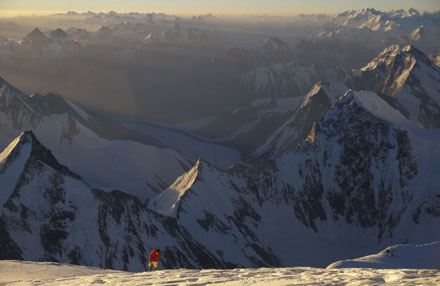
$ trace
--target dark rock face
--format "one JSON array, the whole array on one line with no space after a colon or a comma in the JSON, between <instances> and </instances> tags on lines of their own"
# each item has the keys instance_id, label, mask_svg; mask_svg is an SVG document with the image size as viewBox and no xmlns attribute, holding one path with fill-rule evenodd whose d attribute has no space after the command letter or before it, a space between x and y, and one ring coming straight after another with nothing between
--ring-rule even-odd
<instances>
[{"instance_id":1,"label":"dark rock face","mask_svg":"<svg viewBox=\"0 0 440 286\"><path fill-rule=\"evenodd\" d=\"M378 240L386 229L390 234L400 219L403 212L412 199L411 193L406 186L418 172L417 164L407 132L393 127L392 125L371 115L355 102L352 95L348 94L335 105L332 110L317 123L312 140L303 143L300 150L310 157L302 162L299 169L303 182L302 190L298 193L300 198L295 206L296 216L307 226L312 228L316 231L313 221L318 218L323 221L327 218L323 206L324 196L331 208L331 216L337 221L342 218L349 224L356 224L363 228L378 228ZM323 175L330 174L334 175L334 180L323 186ZM397 209L392 209L391 204L396 201L403 202ZM395 189L398 182L399 189Z\"/></svg>"},{"instance_id":2,"label":"dark rock face","mask_svg":"<svg viewBox=\"0 0 440 286\"><path fill-rule=\"evenodd\" d=\"M23 254L20 248L11 238L6 228L6 224L4 220L3 216L0 216L0 259L9 260L22 260L23 258Z\"/></svg>"}]
</instances>

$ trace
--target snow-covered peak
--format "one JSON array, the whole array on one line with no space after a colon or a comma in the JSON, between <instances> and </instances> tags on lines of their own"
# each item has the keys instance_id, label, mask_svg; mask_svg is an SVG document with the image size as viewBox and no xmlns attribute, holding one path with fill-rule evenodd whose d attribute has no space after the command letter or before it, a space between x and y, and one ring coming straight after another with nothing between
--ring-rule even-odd
<instances>
[{"instance_id":1,"label":"snow-covered peak","mask_svg":"<svg viewBox=\"0 0 440 286\"><path fill-rule=\"evenodd\" d=\"M35 163L37 161L46 165L64 174L75 178L80 179L78 175L72 172L66 167L60 164L49 149L42 144L36 137L32 131L28 130L23 132L6 147L4 151L0 155L0 174L9 171L20 174L28 161L32 159ZM2 176L1 180L6 176ZM12 171L7 169L7 168L12 169Z\"/></svg>"},{"instance_id":2,"label":"snow-covered peak","mask_svg":"<svg viewBox=\"0 0 440 286\"><path fill-rule=\"evenodd\" d=\"M312 98L316 96L321 92L324 92L327 96L330 101L332 106L342 94L343 95L346 90L348 89L347 86L342 83L336 82L318 82L314 84L314 85L309 92L308 92L303 101L300 108L304 108L307 104L308 105L311 99Z\"/></svg>"},{"instance_id":3,"label":"snow-covered peak","mask_svg":"<svg viewBox=\"0 0 440 286\"><path fill-rule=\"evenodd\" d=\"M26 148L25 145L32 146L33 142L37 141L35 136L32 131L24 131L7 146L0 154L0 167L5 164L8 158L11 154L20 152L21 149ZM19 155L15 154L12 156L16 157Z\"/></svg>"},{"instance_id":4,"label":"snow-covered peak","mask_svg":"<svg viewBox=\"0 0 440 286\"><path fill-rule=\"evenodd\" d=\"M81 121L91 122L93 120L92 116L85 111L77 105L59 95L53 93L49 93L42 96L40 93L36 93L29 96L28 101L33 110L37 112L42 115L65 114L63 113L69 114L75 118Z\"/></svg>"},{"instance_id":5,"label":"snow-covered peak","mask_svg":"<svg viewBox=\"0 0 440 286\"><path fill-rule=\"evenodd\" d=\"M392 105L397 109L406 117L414 122L419 122L424 128L438 128L440 125L440 120L438 116L440 113L440 69L428 57L415 47L411 45L401 48L397 45L393 45L384 50L381 54L376 57L367 65L359 70L355 70L352 75L347 81L351 88L358 90L371 90L382 96L386 96Z\"/></svg>"},{"instance_id":6,"label":"snow-covered peak","mask_svg":"<svg viewBox=\"0 0 440 286\"><path fill-rule=\"evenodd\" d=\"M423 25L421 25L412 32L411 32L410 36L411 40L416 41L418 41L424 39L426 37L426 33Z\"/></svg>"},{"instance_id":7,"label":"snow-covered peak","mask_svg":"<svg viewBox=\"0 0 440 286\"><path fill-rule=\"evenodd\" d=\"M393 77L395 80L395 84L393 85L396 90L400 90L402 86L406 81L406 80L415 66L417 61L428 62L429 60L424 54L412 45L408 45L402 48L398 45L391 45L385 49L376 57L368 64L364 67L359 70L362 71L372 71L376 70L382 73L382 69L383 70L388 73L392 72L395 68L397 73ZM384 65L393 68L393 69L387 68L380 68ZM359 74L359 71L354 71L355 76Z\"/></svg>"},{"instance_id":8,"label":"snow-covered peak","mask_svg":"<svg viewBox=\"0 0 440 286\"><path fill-rule=\"evenodd\" d=\"M275 157L284 152L294 150L302 140L306 139L313 127L315 121L319 120L325 113L327 113L339 97L343 96L348 89L348 87L342 83L334 82L317 82L307 94L300 105L291 116L291 117L275 130L266 140L262 145L257 147L253 152L251 157L255 157L263 155L267 155L271 157Z\"/></svg>"},{"instance_id":9,"label":"snow-covered peak","mask_svg":"<svg viewBox=\"0 0 440 286\"><path fill-rule=\"evenodd\" d=\"M404 244L388 247L377 254L367 256L354 259L346 260L335 262L328 266L327 269L344 268L364 268L387 269L440 269L440 260L438 259L440 256L440 242L437 241L429 244L419 245L414 245Z\"/></svg>"},{"instance_id":10,"label":"snow-covered peak","mask_svg":"<svg viewBox=\"0 0 440 286\"><path fill-rule=\"evenodd\" d=\"M396 109L391 106L374 92L368 91L358 91L348 90L345 94L340 100L347 102L350 104L356 104L362 107L371 114L376 117L390 122L397 123L405 123L409 121Z\"/></svg>"},{"instance_id":11,"label":"snow-covered peak","mask_svg":"<svg viewBox=\"0 0 440 286\"><path fill-rule=\"evenodd\" d=\"M0 106L2 105L7 108L11 108L11 105L15 105L13 108L20 106L24 108L29 112L42 116L58 114L68 114L83 122L91 122L93 119L91 115L75 104L59 95L51 93L43 95L36 93L29 96L17 89L0 77ZM24 115L22 111L20 115Z\"/></svg>"},{"instance_id":12,"label":"snow-covered peak","mask_svg":"<svg viewBox=\"0 0 440 286\"><path fill-rule=\"evenodd\" d=\"M380 15L381 13L381 12L376 10L373 8L361 8L361 9L353 11L351 15L352 15L353 19L354 18L365 16L376 15Z\"/></svg>"},{"instance_id":13,"label":"snow-covered peak","mask_svg":"<svg viewBox=\"0 0 440 286\"><path fill-rule=\"evenodd\" d=\"M172 185L150 201L149 206L151 208L157 212L164 215L174 217L177 215L177 211L180 201L182 197L192 186L196 180L200 172L201 164L199 159L192 168L188 171L182 175L178 177Z\"/></svg>"},{"instance_id":14,"label":"snow-covered peak","mask_svg":"<svg viewBox=\"0 0 440 286\"><path fill-rule=\"evenodd\" d=\"M420 16L421 14L419 11L414 8L410 8L408 11L408 13L412 16Z\"/></svg>"},{"instance_id":15,"label":"snow-covered peak","mask_svg":"<svg viewBox=\"0 0 440 286\"><path fill-rule=\"evenodd\" d=\"M2 78L0 76L0 104L1 106L2 102L5 107L9 107L12 103L14 100L18 100L22 102L22 103L26 105L25 101L26 103L27 96L17 89L11 85Z\"/></svg>"}]
</instances>

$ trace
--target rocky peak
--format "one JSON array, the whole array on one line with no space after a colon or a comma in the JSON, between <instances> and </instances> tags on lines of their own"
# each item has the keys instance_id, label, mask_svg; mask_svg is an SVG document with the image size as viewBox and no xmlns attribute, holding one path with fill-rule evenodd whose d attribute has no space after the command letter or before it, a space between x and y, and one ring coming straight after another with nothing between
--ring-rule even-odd
<instances>
[{"instance_id":1,"label":"rocky peak","mask_svg":"<svg viewBox=\"0 0 440 286\"><path fill-rule=\"evenodd\" d=\"M47 41L47 38L42 32L39 28L35 28L32 32L28 33L23 39L24 42L31 43L35 43L39 44L44 43Z\"/></svg>"},{"instance_id":2,"label":"rocky peak","mask_svg":"<svg viewBox=\"0 0 440 286\"><path fill-rule=\"evenodd\" d=\"M60 164L49 149L46 148L36 137L34 133L30 130L21 133L0 155L0 162L2 162L4 167L8 166L14 161L19 158L23 151L29 154L26 160L28 162L30 161L43 163L60 172L65 175L67 175L79 179L79 175L72 172L66 167Z\"/></svg>"},{"instance_id":3,"label":"rocky peak","mask_svg":"<svg viewBox=\"0 0 440 286\"><path fill-rule=\"evenodd\" d=\"M10 84L2 78L0 76L0 108L3 104L3 107L8 107L12 104L14 100L19 100L23 102L25 102L27 98L27 96L17 89Z\"/></svg>"},{"instance_id":4,"label":"rocky peak","mask_svg":"<svg viewBox=\"0 0 440 286\"><path fill-rule=\"evenodd\" d=\"M51 40L57 41L61 42L67 40L68 36L67 36L66 32L59 28L57 29L51 33L51 37L50 35Z\"/></svg>"},{"instance_id":5,"label":"rocky peak","mask_svg":"<svg viewBox=\"0 0 440 286\"><path fill-rule=\"evenodd\" d=\"M270 37L265 40L264 45L257 51L256 62L257 66L266 66L278 63L285 63L289 62L293 60L293 53L286 42L283 41L277 37Z\"/></svg>"},{"instance_id":6,"label":"rocky peak","mask_svg":"<svg viewBox=\"0 0 440 286\"><path fill-rule=\"evenodd\" d=\"M411 45L401 48L397 45L393 45L384 50L381 54L376 57L366 66L358 70L354 70L352 74L347 80L346 84L355 90L369 90L374 91L385 99L411 121L418 122L425 128L436 128L440 127L440 120L437 115L440 114L440 90L438 86L440 82L440 69L428 57L415 47Z\"/></svg>"}]
</instances>

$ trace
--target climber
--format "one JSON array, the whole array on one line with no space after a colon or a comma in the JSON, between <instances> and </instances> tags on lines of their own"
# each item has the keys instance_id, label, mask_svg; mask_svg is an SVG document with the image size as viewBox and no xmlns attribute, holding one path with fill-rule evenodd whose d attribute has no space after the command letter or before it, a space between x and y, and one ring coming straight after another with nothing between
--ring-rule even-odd
<instances>
[{"instance_id":1,"label":"climber","mask_svg":"<svg viewBox=\"0 0 440 286\"><path fill-rule=\"evenodd\" d=\"M153 265L155 270L157 269L157 265L160 258L160 250L155 248L154 247L150 254L149 259L149 265L148 263L149 271L153 270L151 269L151 265Z\"/></svg>"}]
</instances>

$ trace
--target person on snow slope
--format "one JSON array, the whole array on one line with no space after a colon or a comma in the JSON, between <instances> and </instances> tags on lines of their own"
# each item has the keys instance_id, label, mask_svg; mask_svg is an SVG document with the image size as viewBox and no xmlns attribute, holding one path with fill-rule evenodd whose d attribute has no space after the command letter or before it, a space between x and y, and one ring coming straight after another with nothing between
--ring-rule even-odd
<instances>
[{"instance_id":1,"label":"person on snow slope","mask_svg":"<svg viewBox=\"0 0 440 286\"><path fill-rule=\"evenodd\" d=\"M154 247L150 254L149 259L149 265L148 263L149 271L153 270L151 269L151 265L153 265L155 271L157 269L157 265L160 258L160 250L155 248Z\"/></svg>"}]
</instances>

